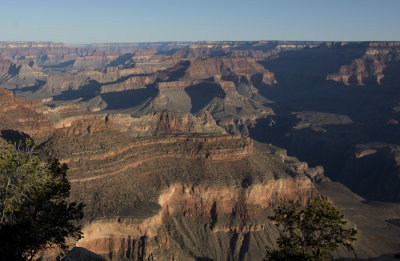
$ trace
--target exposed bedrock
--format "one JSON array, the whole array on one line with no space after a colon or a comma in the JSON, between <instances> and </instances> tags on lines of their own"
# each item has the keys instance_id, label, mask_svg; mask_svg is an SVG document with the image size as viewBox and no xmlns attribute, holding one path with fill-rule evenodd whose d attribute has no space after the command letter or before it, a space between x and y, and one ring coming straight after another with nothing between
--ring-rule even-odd
<instances>
[{"instance_id":1,"label":"exposed bedrock","mask_svg":"<svg viewBox=\"0 0 400 261\"><path fill-rule=\"evenodd\" d=\"M399 188L400 100L398 90L400 57L398 42L265 42L226 42L102 44L70 47L37 43L10 43L0 48L0 86L15 93L0 89L0 122L1 136L9 140L23 139L29 136L40 140L39 152L45 156L55 156L69 165L68 177L72 183L71 198L85 203L84 238L69 256L70 260L119 260L261 260L265 253L265 245L273 246L277 233L267 218L280 198L297 200L304 204L313 196L319 194L313 184L318 184L319 191L328 194L344 212L346 219L360 230L354 252L337 251L336 257L370 258L398 252L400 239L399 212L398 204L367 201L371 199L399 201ZM345 183L364 197L360 197L324 177L324 172L331 178ZM301 162L282 149L257 142L247 136L262 142L284 147ZM46 102L26 101L19 98L29 98Z\"/></svg>"},{"instance_id":2,"label":"exposed bedrock","mask_svg":"<svg viewBox=\"0 0 400 261\"><path fill-rule=\"evenodd\" d=\"M2 130L15 130L26 134L36 139L45 140L56 132L63 132L78 135L108 129L118 129L119 132L123 132L131 136L152 136L158 134L201 133L227 133L222 127L218 126L212 116L207 112L197 116L187 113L176 113L165 111L150 114L139 117L133 117L127 114L93 114L73 104L65 104L54 108L50 108L37 101L29 101L14 97L12 92L0 88L0 100L1 104L0 113L2 120L0 126Z\"/></svg>"},{"instance_id":3,"label":"exposed bedrock","mask_svg":"<svg viewBox=\"0 0 400 261\"><path fill-rule=\"evenodd\" d=\"M195 260L199 258L207 258L215 260L248 260L261 259L265 254L265 245L273 243L276 237L276 231L267 219L272 207L283 198L287 200L291 199L305 204L318 193L309 177L313 174L322 174L321 170L308 168L307 164L287 156L284 151L267 146L263 149L254 146L252 139L226 135L172 135L149 138L133 138L114 132L101 130L93 133L70 137L68 133L60 134L53 137L43 148L67 163L70 168L68 175L72 184L72 198L84 200L86 217L83 239L79 241L77 246L101 256L107 260ZM85 147L76 146L84 141ZM67 140L71 141L70 145L66 144ZM114 141L108 140L111 135Z\"/></svg>"},{"instance_id":4,"label":"exposed bedrock","mask_svg":"<svg viewBox=\"0 0 400 261\"><path fill-rule=\"evenodd\" d=\"M1 117L0 126L0 130L16 130L38 138L42 138L51 134L54 129L48 117L44 114L50 109L39 102L23 100L18 98L15 98L12 92L0 88L0 119Z\"/></svg>"},{"instance_id":5,"label":"exposed bedrock","mask_svg":"<svg viewBox=\"0 0 400 261\"><path fill-rule=\"evenodd\" d=\"M270 206L276 203L279 196L306 204L315 191L309 179L300 178L296 179L290 179L271 180L263 184L251 185L247 188L226 186L198 186L179 184L173 184L168 188L162 191L158 201L161 209L155 216L145 219L118 218L94 221L84 228L84 239L78 242L78 246L100 255L106 259L127 260L197 260L201 258L208 258L214 260L248 260L261 259L265 254L265 245L272 243L272 239L276 237L276 231L266 218Z\"/></svg>"},{"instance_id":6,"label":"exposed bedrock","mask_svg":"<svg viewBox=\"0 0 400 261\"><path fill-rule=\"evenodd\" d=\"M165 111L163 112L155 113L139 117L134 117L124 114L111 114L107 116L107 119L111 120L120 131L128 133L134 136L144 136L160 134L177 133L225 133L225 130L217 125L215 121L209 113L205 113L202 115L197 117L190 114L174 113Z\"/></svg>"},{"instance_id":7,"label":"exposed bedrock","mask_svg":"<svg viewBox=\"0 0 400 261\"><path fill-rule=\"evenodd\" d=\"M232 259L236 260L260 258L265 254L265 245L274 242L276 232L267 220L267 216L273 206L282 198L295 200L305 204L318 193L309 177L323 174L321 170L308 168L307 164L287 156L284 151L271 147L254 147L252 139L220 134L185 134L135 138L116 124L118 120L111 117L101 121L101 114L89 117L71 116L59 121L56 125L54 132L41 146L41 151L56 157L69 165L68 176L72 184L71 198L85 203L84 239L80 240L74 253L82 257L93 257L100 256L108 260L168 260L172 258L179 260L187 260L205 257L217 260ZM175 128L181 128L188 124L172 113L153 114L159 131L170 131ZM45 255L50 261L55 253L50 251Z\"/></svg>"},{"instance_id":8,"label":"exposed bedrock","mask_svg":"<svg viewBox=\"0 0 400 261\"><path fill-rule=\"evenodd\" d=\"M325 79L343 83L347 86L353 85L362 85L362 86L374 84L382 85L382 80L389 80L390 82L392 76L390 71L386 70L389 65L389 67L395 65L398 69L398 64L400 57L399 45L382 42L383 43L370 43L363 56L353 60L350 64L342 65L337 74L329 74ZM385 74L389 73L389 79L385 79Z\"/></svg>"},{"instance_id":9,"label":"exposed bedrock","mask_svg":"<svg viewBox=\"0 0 400 261\"><path fill-rule=\"evenodd\" d=\"M204 59L194 60L189 67L186 73L186 77L193 79L207 79L214 76L219 75L228 75L232 73L239 76L243 75L250 79L252 75L259 74L263 75L262 79L264 83L269 84L275 83L274 74L265 69L263 66L257 63L251 58L228 58L210 58Z\"/></svg>"},{"instance_id":10,"label":"exposed bedrock","mask_svg":"<svg viewBox=\"0 0 400 261\"><path fill-rule=\"evenodd\" d=\"M250 136L260 141L268 142L288 150L289 154L297 157L301 160L309 162L311 166L323 165L327 176L348 186L369 200L381 200L398 201L397 188L400 180L396 174L396 164L388 148L385 153L380 149L383 154L378 153L357 159L354 155L358 144L382 143L396 146L400 142L397 104L400 99L398 90L399 42L364 42L362 43L326 43L314 48L306 48L296 51L283 52L262 62L263 65L274 73L278 83L274 88L259 89L261 94L276 102L270 106L275 112L271 119L259 119L250 131ZM339 78L346 75L346 80ZM339 77L334 81L332 77ZM369 165L368 156L371 160Z\"/></svg>"}]
</instances>

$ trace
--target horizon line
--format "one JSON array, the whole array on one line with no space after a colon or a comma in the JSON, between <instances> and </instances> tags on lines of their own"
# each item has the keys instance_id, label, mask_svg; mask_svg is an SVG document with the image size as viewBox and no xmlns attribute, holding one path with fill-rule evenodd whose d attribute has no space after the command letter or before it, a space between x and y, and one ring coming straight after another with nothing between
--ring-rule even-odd
<instances>
[{"instance_id":1,"label":"horizon line","mask_svg":"<svg viewBox=\"0 0 400 261\"><path fill-rule=\"evenodd\" d=\"M131 44L154 43L188 43L222 43L227 42L225 43L232 42L302 42L325 43L353 43L374 42L400 42L400 40L202 40L186 41L182 40L150 41L125 41L117 42L119 41L111 42L94 42L86 43L72 42L68 42L52 40L0 40L0 43L48 43L70 45L84 45L107 44Z\"/></svg>"}]
</instances>

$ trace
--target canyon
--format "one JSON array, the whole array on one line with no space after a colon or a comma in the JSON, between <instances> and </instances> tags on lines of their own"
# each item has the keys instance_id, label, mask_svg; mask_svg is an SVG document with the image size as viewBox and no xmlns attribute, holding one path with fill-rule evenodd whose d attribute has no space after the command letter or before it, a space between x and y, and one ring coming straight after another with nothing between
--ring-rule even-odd
<instances>
[{"instance_id":1,"label":"canyon","mask_svg":"<svg viewBox=\"0 0 400 261\"><path fill-rule=\"evenodd\" d=\"M400 42L337 42L275 41L227 42L181 42L71 45L49 42L0 42L0 138L13 142L29 137L39 141L38 152L43 157L56 157L69 167L68 178L71 183L71 199L86 203L82 238L63 260L262 260L266 252L265 246L274 246L278 233L268 217L281 199L296 201L306 206L314 196L327 195L343 212L350 225L358 227L359 235L353 251L337 250L334 257L351 259L386 258L395 260L395 254L400 252L399 131L400 94L398 90L400 63ZM59 251L53 249L41 253L41 260L56 260Z\"/></svg>"}]
</instances>

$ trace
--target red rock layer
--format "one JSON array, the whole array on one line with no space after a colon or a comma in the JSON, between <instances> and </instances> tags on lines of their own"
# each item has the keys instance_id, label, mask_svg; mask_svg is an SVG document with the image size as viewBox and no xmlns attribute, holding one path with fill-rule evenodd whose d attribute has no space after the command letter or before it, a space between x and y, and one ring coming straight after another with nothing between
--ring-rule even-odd
<instances>
[{"instance_id":1,"label":"red rock layer","mask_svg":"<svg viewBox=\"0 0 400 261\"><path fill-rule=\"evenodd\" d=\"M46 114L49 109L40 102L23 100L13 96L12 92L0 88L0 119L1 117L0 125L0 129L5 130L15 130L23 132L31 136L41 139L50 135L55 130L47 115Z\"/></svg>"},{"instance_id":2,"label":"red rock layer","mask_svg":"<svg viewBox=\"0 0 400 261\"><path fill-rule=\"evenodd\" d=\"M84 238L78 242L78 246L105 257L117 259L125 256L133 260L141 259L164 260L192 260L179 248L185 245L176 246L174 242L178 239L174 235L183 235L179 226L175 227L176 231L165 231L166 227L174 228L170 223L177 219L185 222L187 234L195 233L192 238L185 239L190 245L191 240L199 240L198 237L208 240L218 235L226 240L220 240L220 244L227 244L232 240L231 235L244 235L248 233L258 233L271 238L275 237L275 231L267 219L260 218L270 207L278 202L280 198L290 199L306 204L316 192L309 179L304 178L272 180L263 184L258 184L245 189L238 187L197 186L178 184L174 184L160 194L159 201L161 209L157 215L143 220L134 220L125 218L110 220L97 220L84 228ZM208 250L198 246L198 252L207 251L211 254L220 247L210 246ZM192 222L198 219L202 224L205 220L204 228L197 228L198 224ZM255 256L262 257L265 250L261 249ZM229 259L228 253L223 253L221 260ZM233 212L236 218L235 222L231 222ZM240 242L239 246L246 243ZM231 217L227 219L223 217Z\"/></svg>"},{"instance_id":3,"label":"red rock layer","mask_svg":"<svg viewBox=\"0 0 400 261\"><path fill-rule=\"evenodd\" d=\"M192 61L191 64L186 73L187 77L193 79L206 79L220 75L229 75L233 73L239 76L243 75L250 79L252 75L258 74L259 73L263 75L263 80L265 80L267 84L272 84L275 80L273 74L267 70L261 65L255 62L255 60L251 58L227 58L212 58L200 59Z\"/></svg>"}]
</instances>

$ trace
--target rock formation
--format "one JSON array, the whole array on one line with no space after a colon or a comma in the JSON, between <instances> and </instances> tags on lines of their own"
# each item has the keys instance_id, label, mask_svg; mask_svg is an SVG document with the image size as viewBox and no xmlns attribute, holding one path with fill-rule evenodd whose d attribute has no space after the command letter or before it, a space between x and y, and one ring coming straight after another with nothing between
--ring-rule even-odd
<instances>
[{"instance_id":1,"label":"rock formation","mask_svg":"<svg viewBox=\"0 0 400 261\"><path fill-rule=\"evenodd\" d=\"M331 74L327 76L327 80L332 80L338 82L343 82L346 86L353 85L366 85L367 81L380 85L385 76L384 71L388 65L387 64L398 62L400 57L399 45L395 43L371 43L366 50L365 54L361 57L353 60L350 65L342 65L337 74Z\"/></svg>"},{"instance_id":2,"label":"rock formation","mask_svg":"<svg viewBox=\"0 0 400 261\"><path fill-rule=\"evenodd\" d=\"M399 42L299 42L279 41L225 42L189 42L68 45L44 42L0 42L0 131L3 138L13 141L31 137L40 141L39 152L42 156L54 155L69 166L68 176L72 185L71 198L85 202L84 237L65 260L261 260L265 253L265 246L275 243L277 232L267 218L281 198L306 204L314 195L326 194L344 211L346 219L359 228L359 239L352 253L340 249L335 253L336 257L370 258L397 252L400 232L399 226L398 155L400 143L400 96L398 91L400 58ZM58 253L55 249L41 254L44 260L54 260ZM329 179L343 183L361 195L356 195L343 186ZM368 202L379 199L393 203Z\"/></svg>"},{"instance_id":3,"label":"rock formation","mask_svg":"<svg viewBox=\"0 0 400 261\"><path fill-rule=\"evenodd\" d=\"M58 157L69 165L69 178L72 184L72 198L77 199L84 199L86 203L86 224L84 230L84 239L79 241L77 246L90 251L107 259L145 259L164 260L168 259L185 260L205 257L219 260L232 259L260 259L264 254L264 245L271 244L276 232L266 217L272 208L281 198L292 199L306 204L312 196L318 193L307 174L315 172L296 160L288 157L272 148L276 152L267 152L255 147L251 139L225 135L187 135L158 136L154 138L132 138L114 130L97 128L97 131L74 134L61 129L43 145L43 149L49 153ZM251 244L249 237L259 238L261 244Z\"/></svg>"}]
</instances>

